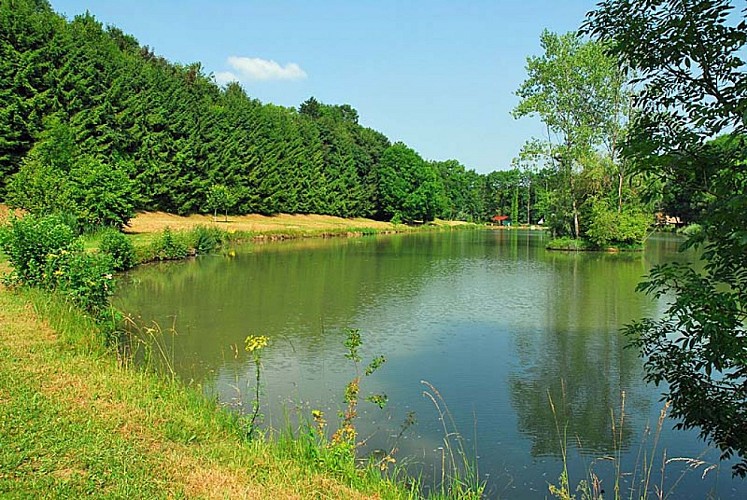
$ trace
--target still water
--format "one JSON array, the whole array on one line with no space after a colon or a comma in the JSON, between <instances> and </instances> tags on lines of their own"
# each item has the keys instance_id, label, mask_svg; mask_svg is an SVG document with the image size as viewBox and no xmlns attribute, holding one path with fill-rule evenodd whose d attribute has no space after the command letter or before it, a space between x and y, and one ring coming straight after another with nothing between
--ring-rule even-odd
<instances>
[{"instance_id":1,"label":"still water","mask_svg":"<svg viewBox=\"0 0 747 500\"><path fill-rule=\"evenodd\" d=\"M242 345L247 334L268 335L271 344L263 353L263 415L268 427L282 427L288 418L309 418L311 409L322 409L333 427L346 382L355 375L355 367L344 356L345 328L361 329L364 361L383 354L387 363L362 382L362 395L385 392L390 402L384 410L361 402L359 430L366 443L361 452L397 448L395 458L430 485L440 483L446 433L459 432L467 455L476 460L490 497L544 498L562 471L561 443L565 434L571 488L592 471L602 479L602 489L613 492L615 465L620 464L624 496L640 491L642 471L655 456L649 490L660 487L675 498L747 498L747 482L731 479L729 464L718 464L718 452L697 439L695 432L672 431L673 421L666 420L657 443L656 428L662 406L659 389L642 383L642 364L618 330L627 322L663 311L664 302L635 293L635 286L653 264L687 258L676 253L679 242L674 236L652 236L643 254L558 253L546 251L543 232L484 230L258 244L239 247L229 256L209 256L186 262L144 266L124 278L114 303L142 323L157 322L165 331L173 327L177 334L165 336L165 352L181 378L240 411L251 411L253 367ZM417 423L400 433L409 412L414 412ZM686 470L691 458L703 461L694 471ZM663 479L661 461L675 458L666 465ZM624 403L624 420L620 426L620 409Z\"/></svg>"}]
</instances>

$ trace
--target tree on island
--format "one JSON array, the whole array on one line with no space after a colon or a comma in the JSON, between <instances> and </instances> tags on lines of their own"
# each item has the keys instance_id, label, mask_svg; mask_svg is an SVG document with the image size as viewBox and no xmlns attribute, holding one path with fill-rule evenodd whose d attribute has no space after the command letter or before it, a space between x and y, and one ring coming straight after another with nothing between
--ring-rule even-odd
<instances>
[{"instance_id":1,"label":"tree on island","mask_svg":"<svg viewBox=\"0 0 747 500\"><path fill-rule=\"evenodd\" d=\"M691 179L694 171L701 178L687 187L701 194L698 209L692 214L703 230L690 235L683 248L700 247L701 265L674 263L655 267L639 289L653 295L670 297L670 305L660 319L647 318L629 325L626 332L645 358L646 380L667 385L664 397L672 401L672 414L681 429L698 428L702 437L718 445L724 458L740 457L732 472L743 477L747 476L747 271L747 75L742 57L747 37L746 9L737 12L726 0L606 0L590 13L583 29L606 44L611 54L637 72L634 116L623 152L652 177Z\"/></svg>"},{"instance_id":2,"label":"tree on island","mask_svg":"<svg viewBox=\"0 0 747 500\"><path fill-rule=\"evenodd\" d=\"M628 113L628 99L625 73L620 70L615 60L607 55L601 43L584 40L575 33L560 35L545 30L541 36L542 56L527 58L527 78L515 93L521 100L513 112L514 117L538 116L546 126L547 136L542 140L533 138L523 149L519 162L535 163L542 157L553 174L553 189L547 199L548 223L556 236L586 237L588 228L599 217L606 219L615 218L637 229L627 233L624 240L619 240L620 233L606 235L595 241L640 242L649 223L635 203L630 207L625 206L625 188L628 175L626 161L618 156L618 145L624 134ZM606 224L597 224L597 233L603 228ZM608 214L612 206L617 215Z\"/></svg>"}]
</instances>

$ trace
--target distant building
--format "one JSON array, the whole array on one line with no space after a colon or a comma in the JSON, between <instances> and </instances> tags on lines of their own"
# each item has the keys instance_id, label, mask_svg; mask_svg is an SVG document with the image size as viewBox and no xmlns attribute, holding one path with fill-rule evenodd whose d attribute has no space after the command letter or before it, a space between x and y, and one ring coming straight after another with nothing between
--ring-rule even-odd
<instances>
[{"instance_id":1,"label":"distant building","mask_svg":"<svg viewBox=\"0 0 747 500\"><path fill-rule=\"evenodd\" d=\"M656 222L656 226L670 226L681 227L685 225L679 216L670 216L662 212L658 212L655 214Z\"/></svg>"},{"instance_id":2,"label":"distant building","mask_svg":"<svg viewBox=\"0 0 747 500\"><path fill-rule=\"evenodd\" d=\"M509 216L503 215L496 215L491 218L492 222L499 225L510 225Z\"/></svg>"}]
</instances>

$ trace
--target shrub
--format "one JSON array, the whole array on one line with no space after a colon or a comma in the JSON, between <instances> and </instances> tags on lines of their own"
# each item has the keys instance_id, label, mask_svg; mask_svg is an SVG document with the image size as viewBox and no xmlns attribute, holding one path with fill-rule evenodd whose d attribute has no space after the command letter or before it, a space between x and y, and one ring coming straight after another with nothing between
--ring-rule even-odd
<instances>
[{"instance_id":1,"label":"shrub","mask_svg":"<svg viewBox=\"0 0 747 500\"><path fill-rule=\"evenodd\" d=\"M125 235L115 229L110 229L104 232L100 245L100 250L111 257L114 270L121 271L132 268L136 263L136 258L134 245Z\"/></svg>"},{"instance_id":2,"label":"shrub","mask_svg":"<svg viewBox=\"0 0 747 500\"><path fill-rule=\"evenodd\" d=\"M80 250L81 246L72 228L63 222L59 216L49 216L41 217L27 214L24 218L11 218L9 224L0 229L0 246L7 255L14 270L11 280L24 284L38 285L45 281L45 272L49 255L56 255L63 251L67 252Z\"/></svg>"},{"instance_id":3,"label":"shrub","mask_svg":"<svg viewBox=\"0 0 747 500\"><path fill-rule=\"evenodd\" d=\"M599 202L593 206L591 220L586 235L591 242L600 247L605 247L612 243L633 244L640 244L645 239L646 233L652 222L651 217L640 210L634 209L627 209L620 212L603 202Z\"/></svg>"},{"instance_id":4,"label":"shrub","mask_svg":"<svg viewBox=\"0 0 747 500\"><path fill-rule=\"evenodd\" d=\"M93 230L100 227L115 227L120 228L127 223L134 214L134 194L133 183L123 169L115 165L107 165L91 157L83 156L70 160L64 164L54 163L37 148L31 151L20 167L18 172L12 176L8 183L8 202L12 207L22 208L35 215L55 213L69 213L76 221L71 227Z\"/></svg>"},{"instance_id":5,"label":"shrub","mask_svg":"<svg viewBox=\"0 0 747 500\"><path fill-rule=\"evenodd\" d=\"M113 292L113 259L107 254L87 254L72 228L61 222L61 218L57 216L38 217L33 215L28 215L22 218L12 218L9 224L0 230L0 246L7 255L14 270L11 280L16 283L57 291L70 298L74 303L98 318L102 317L109 305L109 300Z\"/></svg>"},{"instance_id":6,"label":"shrub","mask_svg":"<svg viewBox=\"0 0 747 500\"><path fill-rule=\"evenodd\" d=\"M564 236L562 237L555 238L549 241L546 247L549 250L583 251L592 249L590 242L583 239L577 239L570 237Z\"/></svg>"},{"instance_id":7,"label":"shrub","mask_svg":"<svg viewBox=\"0 0 747 500\"><path fill-rule=\"evenodd\" d=\"M45 145L40 143L28 153L21 163L17 172L7 180L7 202L10 206L20 208L37 215L61 212L70 212L74 210L74 203L70 196L67 179L67 162L53 162L40 151Z\"/></svg>"},{"instance_id":8,"label":"shrub","mask_svg":"<svg viewBox=\"0 0 747 500\"><path fill-rule=\"evenodd\" d=\"M170 228L166 227L162 232L160 236L154 241L152 251L154 258L158 260L174 260L186 257L189 253L187 244L182 241L173 234Z\"/></svg>"},{"instance_id":9,"label":"shrub","mask_svg":"<svg viewBox=\"0 0 747 500\"><path fill-rule=\"evenodd\" d=\"M196 254L208 254L217 250L225 240L227 236L225 232L217 228L202 226L196 226L191 232L192 245L195 250Z\"/></svg>"},{"instance_id":10,"label":"shrub","mask_svg":"<svg viewBox=\"0 0 747 500\"><path fill-rule=\"evenodd\" d=\"M67 296L76 304L96 317L100 317L107 311L114 289L113 270L114 272L113 261L109 254L90 254L83 251L68 251L64 250L57 254L49 254L46 261L44 287L49 289L58 291Z\"/></svg>"},{"instance_id":11,"label":"shrub","mask_svg":"<svg viewBox=\"0 0 747 500\"><path fill-rule=\"evenodd\" d=\"M701 225L696 223L692 223L677 230L677 233L689 237L694 237L698 236L702 233L703 229Z\"/></svg>"}]
</instances>

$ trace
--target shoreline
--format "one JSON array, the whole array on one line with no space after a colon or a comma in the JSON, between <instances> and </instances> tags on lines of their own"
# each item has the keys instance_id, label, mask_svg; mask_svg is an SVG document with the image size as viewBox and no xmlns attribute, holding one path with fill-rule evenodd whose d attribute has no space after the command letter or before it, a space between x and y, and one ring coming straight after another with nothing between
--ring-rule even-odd
<instances>
[{"instance_id":1,"label":"shoreline","mask_svg":"<svg viewBox=\"0 0 747 500\"><path fill-rule=\"evenodd\" d=\"M13 467L0 466L0 492L37 496L86 496L97 493L106 496L198 497L305 498L310 497L355 498L411 498L420 496L396 466L386 474L371 465L360 469L352 462L343 468L320 461L318 452L327 453L324 441L309 445L297 428L275 437L247 440L242 418L204 395L200 389L132 365L132 361L122 358L112 346L105 347L100 327L88 316L53 293L22 287L13 291L0 284L0 404L0 459L2 464L17 464ZM351 221L323 216L302 216L305 227L298 216L244 216L266 224L263 230L246 231L229 228L230 241L278 241L286 239L355 236L452 228L452 224L412 227L357 220ZM162 228L145 216L151 227L145 232L128 232L137 246L147 245L166 226L179 233L204 223L204 217L160 217ZM11 271L7 259L0 254L0 275ZM224 231L221 222L210 223Z\"/></svg>"}]
</instances>

